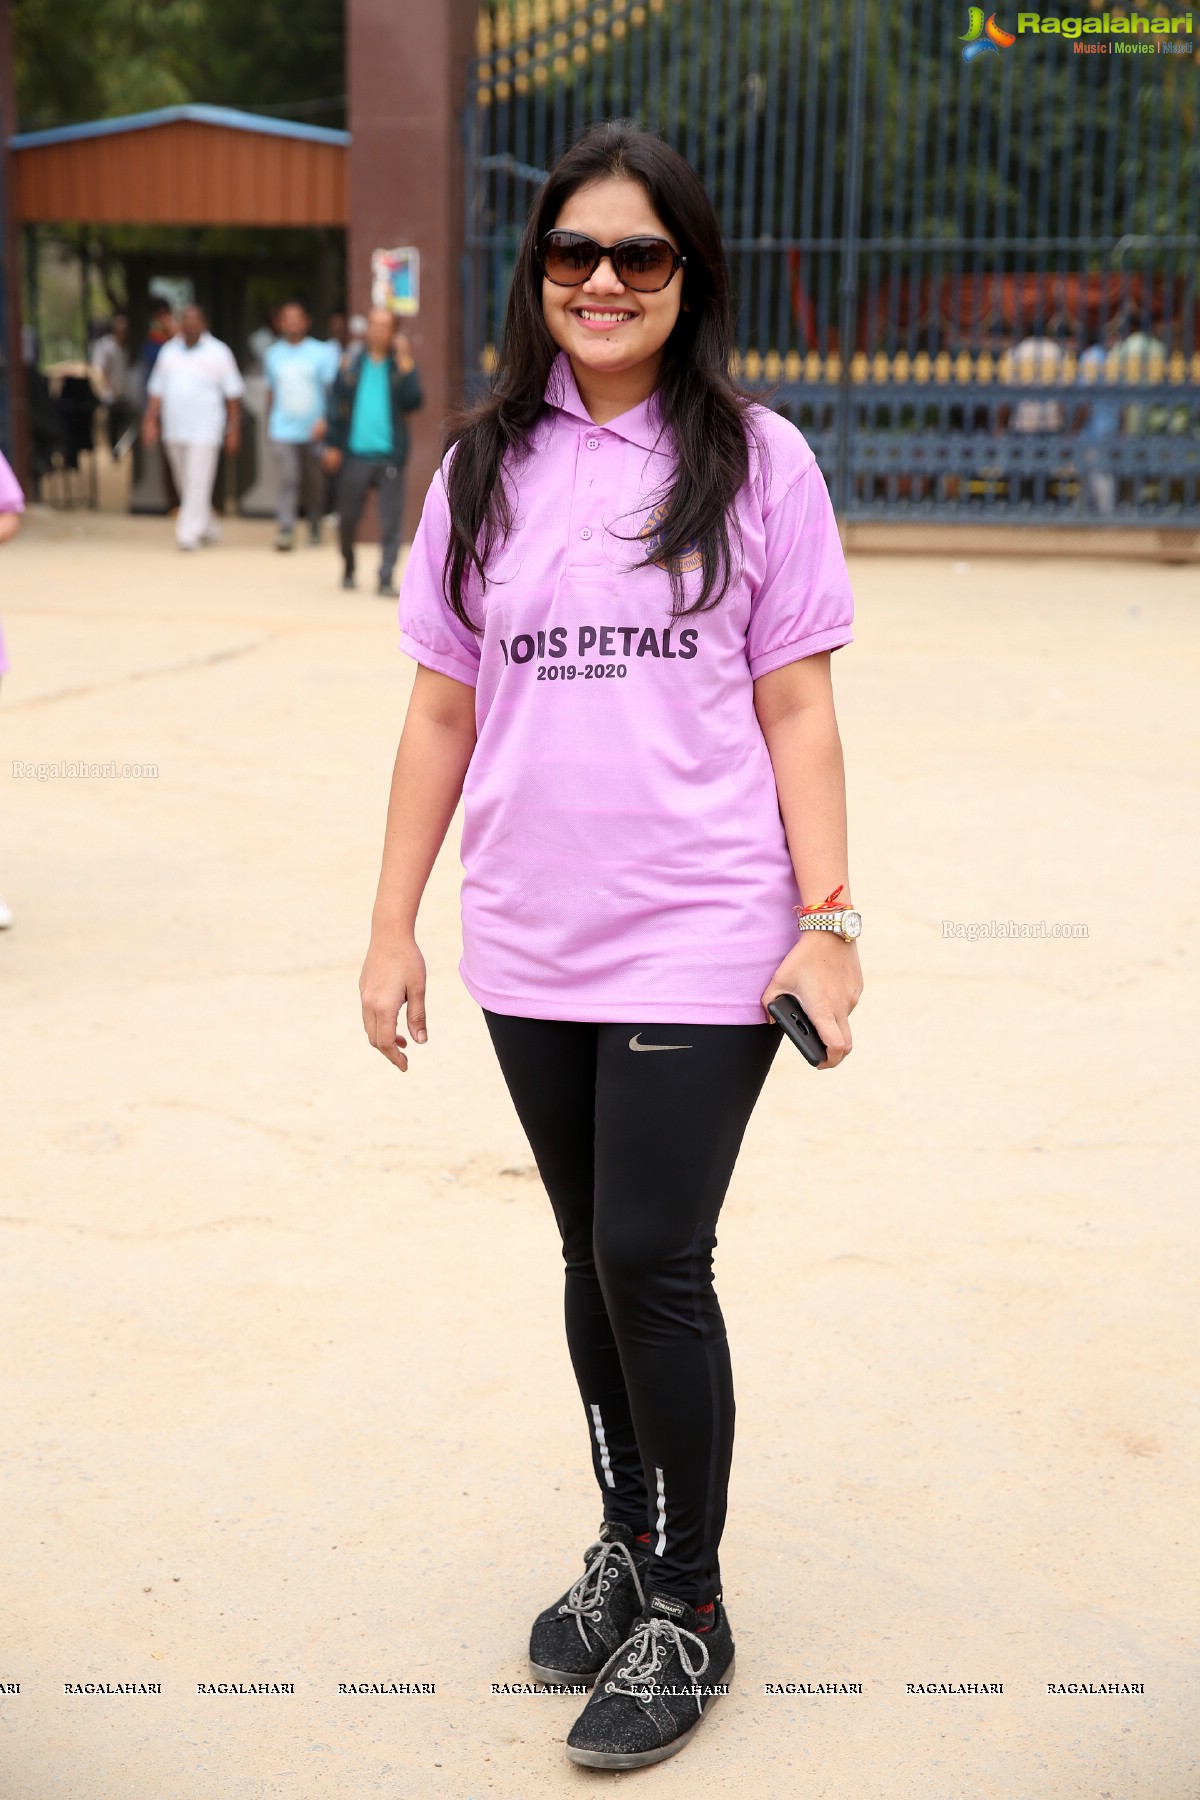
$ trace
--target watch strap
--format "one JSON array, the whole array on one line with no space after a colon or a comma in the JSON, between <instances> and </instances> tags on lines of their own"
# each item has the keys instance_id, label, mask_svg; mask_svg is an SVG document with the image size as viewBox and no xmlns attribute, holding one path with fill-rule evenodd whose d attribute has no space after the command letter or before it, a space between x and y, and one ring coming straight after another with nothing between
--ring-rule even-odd
<instances>
[{"instance_id":1,"label":"watch strap","mask_svg":"<svg viewBox=\"0 0 1200 1800\"><path fill-rule=\"evenodd\" d=\"M812 912L798 915L797 921L798 931L815 930L835 932L847 942L855 941L861 929L861 916L853 906ZM856 928L848 933L843 922L848 914L856 920Z\"/></svg>"}]
</instances>

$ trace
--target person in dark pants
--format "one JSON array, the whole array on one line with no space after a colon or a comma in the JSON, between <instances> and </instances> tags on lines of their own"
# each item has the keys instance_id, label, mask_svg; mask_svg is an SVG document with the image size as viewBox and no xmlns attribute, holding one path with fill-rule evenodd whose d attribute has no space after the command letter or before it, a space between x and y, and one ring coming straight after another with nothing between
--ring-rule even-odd
<instances>
[{"instance_id":1,"label":"person in dark pants","mask_svg":"<svg viewBox=\"0 0 1200 1800\"><path fill-rule=\"evenodd\" d=\"M656 1763L687 1745L732 1668L735 1648L720 1559L734 1431L733 1367L712 1274L718 1217L747 1124L781 1040L767 1006L781 993L796 996L836 1067L852 1049L849 1015L861 996L857 916L848 906L845 787L829 660L852 639L853 599L831 500L813 451L796 426L731 381L734 311L719 221L698 173L657 135L614 120L588 130L559 160L534 198L516 255L492 389L448 424L442 461L427 490L401 583L399 648L417 664L394 769L379 883L359 990L368 1042L403 1071L408 1034L425 1046L427 966L415 933L424 886L461 800L461 980L480 1008L562 1238L564 1320L588 1443L587 1494L604 1515L570 1582L546 1570L548 1605L525 1613L525 1563L544 1558L551 1507L502 1520L488 1602L523 1636L535 1679L593 1690L565 1739L570 1761L612 1771ZM500 1397L506 1435L517 1429L515 1397ZM781 1078L807 1084L791 1051Z\"/></svg>"},{"instance_id":2,"label":"person in dark pants","mask_svg":"<svg viewBox=\"0 0 1200 1800\"><path fill-rule=\"evenodd\" d=\"M389 310L379 306L368 313L366 341L362 355L339 370L331 391L323 462L327 470L337 471L340 545L344 564L342 588L355 588L355 537L369 488L378 488L381 544L377 591L382 597L397 598L392 577L401 539L404 469L408 451L407 414L423 405L423 397L410 342Z\"/></svg>"}]
</instances>

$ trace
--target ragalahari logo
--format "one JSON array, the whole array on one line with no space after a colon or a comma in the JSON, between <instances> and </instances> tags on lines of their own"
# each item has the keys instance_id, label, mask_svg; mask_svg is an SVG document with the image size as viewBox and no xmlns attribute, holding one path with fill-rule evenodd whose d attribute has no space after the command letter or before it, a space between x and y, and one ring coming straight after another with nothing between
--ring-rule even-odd
<instances>
[{"instance_id":1,"label":"ragalahari logo","mask_svg":"<svg viewBox=\"0 0 1200 1800\"><path fill-rule=\"evenodd\" d=\"M969 30L960 40L965 46L962 53L964 62L969 63L982 54L998 54L999 50L1012 47L1016 40L1014 35L1006 31L998 24L994 12L986 17L981 6L972 6L968 8Z\"/></svg>"}]
</instances>

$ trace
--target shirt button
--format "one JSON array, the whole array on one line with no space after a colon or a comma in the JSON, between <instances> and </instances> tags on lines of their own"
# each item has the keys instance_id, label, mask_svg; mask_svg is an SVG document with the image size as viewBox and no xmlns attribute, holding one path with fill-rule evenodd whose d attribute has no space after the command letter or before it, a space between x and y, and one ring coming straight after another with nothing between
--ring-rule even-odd
<instances>
[{"instance_id":1,"label":"shirt button","mask_svg":"<svg viewBox=\"0 0 1200 1800\"><path fill-rule=\"evenodd\" d=\"M586 441L586 447L590 450L596 450L599 446L599 440L594 437L589 437Z\"/></svg>"},{"instance_id":2,"label":"shirt button","mask_svg":"<svg viewBox=\"0 0 1200 1800\"><path fill-rule=\"evenodd\" d=\"M589 540L592 536L592 528L585 526L580 531L580 538L584 540Z\"/></svg>"}]
</instances>

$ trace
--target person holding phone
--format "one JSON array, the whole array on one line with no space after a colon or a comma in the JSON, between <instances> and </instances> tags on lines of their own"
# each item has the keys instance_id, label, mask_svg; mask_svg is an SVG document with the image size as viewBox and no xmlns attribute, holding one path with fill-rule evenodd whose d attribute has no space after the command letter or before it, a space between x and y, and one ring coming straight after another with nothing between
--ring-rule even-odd
<instances>
[{"instance_id":1,"label":"person holding phone","mask_svg":"<svg viewBox=\"0 0 1200 1800\"><path fill-rule=\"evenodd\" d=\"M830 680L831 651L852 641L852 596L826 484L800 431L735 387L727 373L735 339L727 268L714 209L695 170L657 137L618 120L590 129L562 156L535 197L518 249L492 392L450 425L445 457L428 490L400 590L400 647L418 663L393 773L378 891L359 990L369 1042L401 1071L409 1067L399 1012L416 1044L428 1042L425 962L415 936L419 900L461 794L464 809L461 979L478 1004L550 1200L565 1256L565 1326L604 1517L578 1577L531 1622L529 1660L539 1677L595 1683L565 1743L572 1760L600 1768L633 1768L676 1753L698 1727L734 1661L719 1562L735 1423L731 1360L712 1272L715 1227L748 1120L783 1036L766 1007L779 992L797 997L825 1044L824 1070L851 1052L849 1017L862 991L857 945L837 930L797 930L801 907L849 890L843 761Z\"/></svg>"},{"instance_id":2,"label":"person holding phone","mask_svg":"<svg viewBox=\"0 0 1200 1800\"><path fill-rule=\"evenodd\" d=\"M374 486L379 494L380 556L376 591L381 597L397 598L392 576L402 539L404 476L409 444L407 415L424 404L411 341L387 307L375 306L367 313L365 341L360 355L344 358L331 384L322 460L327 473L337 477L337 504L344 590L356 587L355 539L369 489Z\"/></svg>"}]
</instances>

